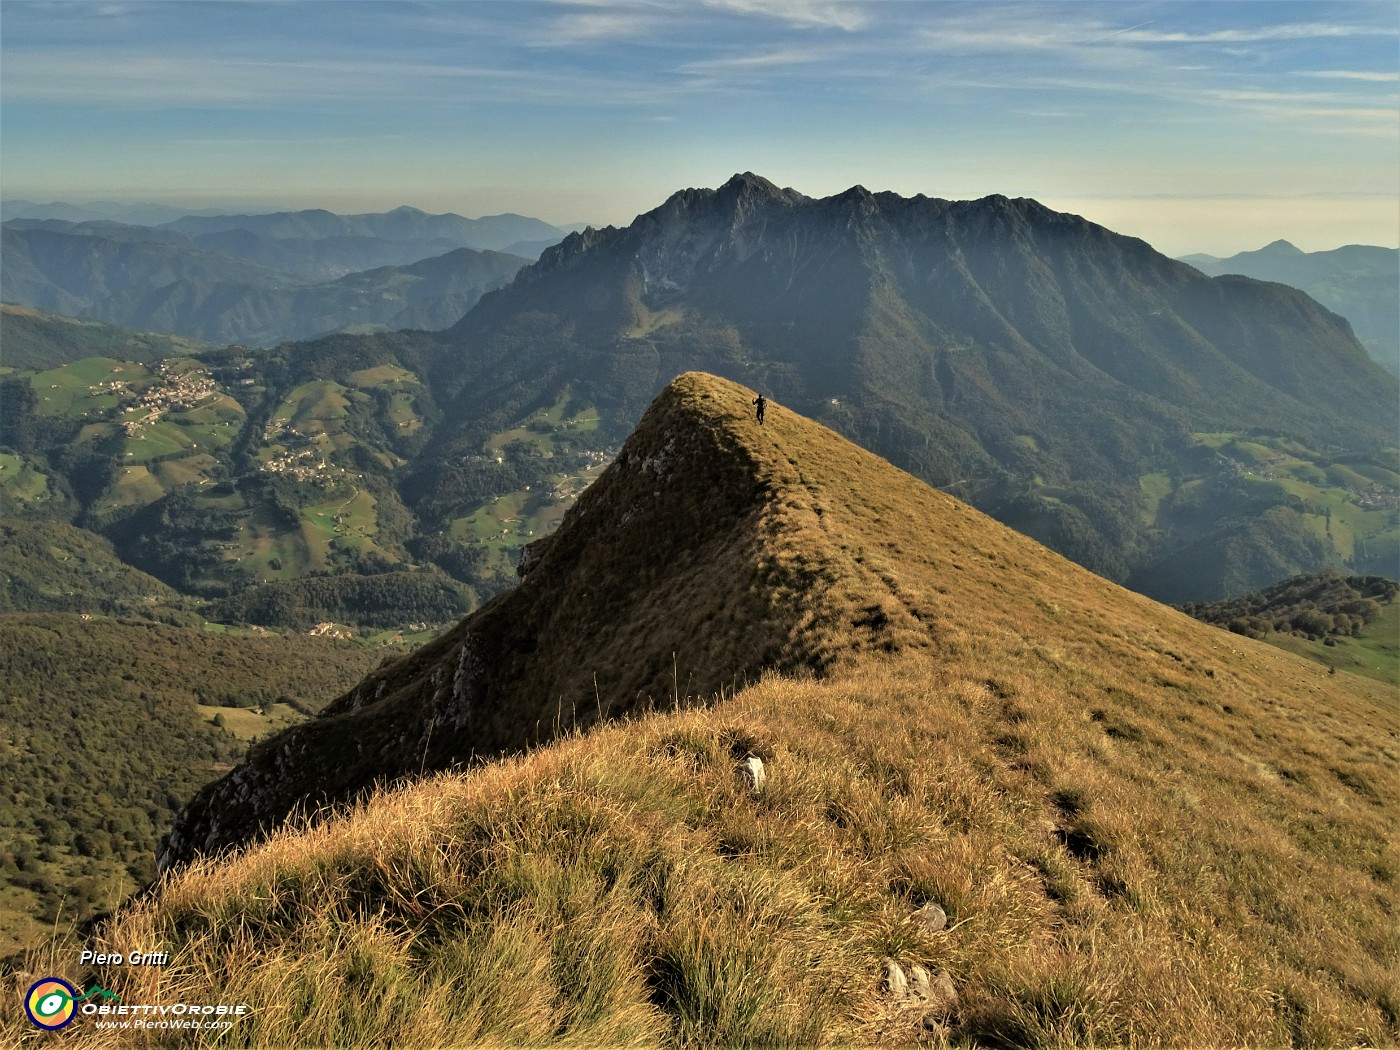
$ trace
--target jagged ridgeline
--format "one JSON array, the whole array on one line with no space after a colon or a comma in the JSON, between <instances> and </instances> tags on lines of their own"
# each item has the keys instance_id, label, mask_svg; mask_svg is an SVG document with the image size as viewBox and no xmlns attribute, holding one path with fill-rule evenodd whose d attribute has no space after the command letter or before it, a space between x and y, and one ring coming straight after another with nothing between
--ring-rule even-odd
<instances>
[{"instance_id":1,"label":"jagged ridgeline","mask_svg":"<svg viewBox=\"0 0 1400 1050\"><path fill-rule=\"evenodd\" d=\"M458 393L448 417L475 420L527 412L543 390L563 388L601 408L604 420L629 427L662 384L688 368L724 375L782 401L1100 574L1167 602L1228 597L1303 571L1391 572L1400 554L1395 439L1400 386L1363 352L1345 321L1295 289L1234 276L1210 278L1134 239L1027 199L944 200L854 188L819 200L744 173L717 189L684 189L628 226L573 234L445 332L434 388ZM420 490L450 489L456 463L481 437L468 426L460 437L447 430L414 471Z\"/></svg>"},{"instance_id":2,"label":"jagged ridgeline","mask_svg":"<svg viewBox=\"0 0 1400 1050\"><path fill-rule=\"evenodd\" d=\"M246 1045L883 1045L945 1040L960 1045L1389 1045L1396 1041L1397 738L1394 690L1218 629L1108 583L776 403L757 426L746 387L691 373L667 386L609 469L548 541L531 549L524 580L430 646L371 675L318 718L265 744L182 815L165 851L166 879L83 943L96 950L170 951L170 966L74 971L75 946L59 937L24 967L101 985L131 1002L247 1002L254 1009L233 1034ZM591 728L526 753L395 788L343 816L275 829L295 806L348 798L364 786L518 748L577 725ZM271 830L270 840L235 855L185 861ZM725 699L679 711L646 711L719 691Z\"/></svg>"}]
</instances>

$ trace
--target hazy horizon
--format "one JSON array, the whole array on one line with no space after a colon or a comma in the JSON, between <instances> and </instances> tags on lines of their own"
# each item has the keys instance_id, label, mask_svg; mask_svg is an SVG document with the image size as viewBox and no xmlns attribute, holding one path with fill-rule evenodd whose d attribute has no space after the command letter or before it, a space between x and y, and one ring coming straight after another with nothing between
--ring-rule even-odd
<instances>
[{"instance_id":1,"label":"hazy horizon","mask_svg":"<svg viewBox=\"0 0 1400 1050\"><path fill-rule=\"evenodd\" d=\"M684 5L646 0L494 3L47 3L7 0L0 9L0 191L7 200L160 202L190 209L384 211L403 204L475 217L511 211L562 224L623 225L685 186L716 186L744 169L817 198L860 184L872 189L966 200L995 193L1029 197L1147 241L1165 253L1230 255L1284 238L1308 252L1357 243L1400 246L1400 29L1391 3L894 3L847 0L708 0Z\"/></svg>"}]
</instances>

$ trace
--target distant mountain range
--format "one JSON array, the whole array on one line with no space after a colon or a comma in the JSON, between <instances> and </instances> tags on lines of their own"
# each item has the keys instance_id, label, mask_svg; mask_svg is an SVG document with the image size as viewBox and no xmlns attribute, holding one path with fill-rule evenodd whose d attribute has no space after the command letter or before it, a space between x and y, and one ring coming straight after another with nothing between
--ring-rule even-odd
<instances>
[{"instance_id":1,"label":"distant mountain range","mask_svg":"<svg viewBox=\"0 0 1400 1050\"><path fill-rule=\"evenodd\" d=\"M51 311L216 342L264 345L346 329L442 328L458 320L483 292L504 284L528 259L459 245L466 236L493 243L538 230L546 224L511 216L472 220L400 209L382 216L339 217L323 211L270 216L187 218L176 224L212 224L207 231L187 233L170 226L156 228L101 222L72 223L50 218L8 221L3 227L5 268L0 275L0 299Z\"/></svg>"},{"instance_id":2,"label":"distant mountain range","mask_svg":"<svg viewBox=\"0 0 1400 1050\"><path fill-rule=\"evenodd\" d=\"M198 238L237 232L275 241L334 241L352 242L359 238L405 244L429 244L446 243L451 246L501 251L522 242L556 243L567 232L542 221L512 213L473 219L450 213L434 215L406 206L383 213L339 215L321 209L256 215L187 216L159 227Z\"/></svg>"},{"instance_id":3,"label":"distant mountain range","mask_svg":"<svg viewBox=\"0 0 1400 1050\"><path fill-rule=\"evenodd\" d=\"M76 203L60 202L41 203L19 198L0 199L0 220L23 219L57 219L76 223L94 220L102 220L140 225L156 225L191 215L213 215L222 213L228 209L184 209L151 202L131 202L97 201Z\"/></svg>"},{"instance_id":4,"label":"distant mountain range","mask_svg":"<svg viewBox=\"0 0 1400 1050\"><path fill-rule=\"evenodd\" d=\"M1200 253L1180 258L1208 275L1237 274L1300 288L1322 304L1348 318L1357 337L1374 359L1394 374L1400 375L1400 250L1371 246L1351 245L1328 251L1305 253L1286 240L1278 240L1256 251L1242 252L1226 259Z\"/></svg>"},{"instance_id":5,"label":"distant mountain range","mask_svg":"<svg viewBox=\"0 0 1400 1050\"><path fill-rule=\"evenodd\" d=\"M100 358L0 376L4 404L0 491L11 513L68 520L108 537L121 557L186 595L220 602L218 617L278 625L330 608L380 624L401 612L426 621L506 586L522 545L551 531L671 376L697 368L735 380L817 420L1099 573L1166 601L1202 601L1243 593L1296 573L1331 568L1386 574L1400 561L1400 466L1394 446L1400 385L1366 356L1346 323L1298 290L1235 276L1211 278L1134 240L1028 200L949 201L854 189L818 200L744 174L717 190L683 190L627 227L572 234L445 330L335 336L258 353L234 349L145 365Z\"/></svg>"},{"instance_id":6,"label":"distant mountain range","mask_svg":"<svg viewBox=\"0 0 1400 1050\"><path fill-rule=\"evenodd\" d=\"M572 235L442 335L449 349L438 381L445 392L459 391L451 416L498 419L504 406L524 408L564 388L600 407L604 420L634 420L657 388L678 371L698 367L732 377L795 407L1092 568L1163 598L1244 591L1332 559L1397 552L1393 496L1381 496L1362 530L1388 538L1339 555L1340 528L1325 521L1326 493L1290 491L1291 482L1327 486L1325 458L1380 471L1375 484L1394 485L1398 384L1367 357L1344 321L1295 289L1230 276L1211 279L1135 240L1028 200L948 201L855 189L819 201L745 173L717 190L683 190L627 227ZM1285 436L1311 451L1298 460L1276 443ZM440 443L446 478L454 444Z\"/></svg>"}]
</instances>

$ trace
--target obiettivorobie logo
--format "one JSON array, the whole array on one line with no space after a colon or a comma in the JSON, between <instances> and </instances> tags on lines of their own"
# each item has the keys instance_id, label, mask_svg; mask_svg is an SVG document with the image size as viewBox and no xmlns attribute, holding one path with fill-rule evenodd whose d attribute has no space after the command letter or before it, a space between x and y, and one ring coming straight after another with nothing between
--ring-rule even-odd
<instances>
[{"instance_id":1,"label":"obiettivorobie logo","mask_svg":"<svg viewBox=\"0 0 1400 1050\"><path fill-rule=\"evenodd\" d=\"M99 1027L125 1028L190 1028L225 1029L250 1014L249 1006L242 1004L126 1004L113 992L96 985L80 993L68 982L58 977L45 977L31 985L24 999L26 1014L35 1026L46 1031L58 1031L73 1022L79 1014L94 1019Z\"/></svg>"},{"instance_id":2,"label":"obiettivorobie logo","mask_svg":"<svg viewBox=\"0 0 1400 1050\"><path fill-rule=\"evenodd\" d=\"M77 1003L98 995L105 1001L120 1001L120 997L102 987L95 987L79 994L73 986L60 978L46 977L31 986L25 997L26 1013L33 1024L42 1029L56 1031L71 1023L77 1015Z\"/></svg>"}]
</instances>

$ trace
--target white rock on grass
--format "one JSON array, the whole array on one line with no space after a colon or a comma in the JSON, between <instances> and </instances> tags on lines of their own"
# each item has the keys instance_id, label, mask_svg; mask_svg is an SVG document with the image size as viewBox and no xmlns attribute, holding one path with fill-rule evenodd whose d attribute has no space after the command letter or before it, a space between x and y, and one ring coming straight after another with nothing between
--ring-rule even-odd
<instances>
[{"instance_id":1,"label":"white rock on grass","mask_svg":"<svg viewBox=\"0 0 1400 1050\"><path fill-rule=\"evenodd\" d=\"M755 755L749 754L738 763L738 774L752 792L756 794L761 793L766 785L767 773L762 759Z\"/></svg>"},{"instance_id":2,"label":"white rock on grass","mask_svg":"<svg viewBox=\"0 0 1400 1050\"><path fill-rule=\"evenodd\" d=\"M931 984L931 999L943 1010L950 1010L956 1005L958 997L956 989L949 974L945 971L940 970L933 978Z\"/></svg>"},{"instance_id":3,"label":"white rock on grass","mask_svg":"<svg viewBox=\"0 0 1400 1050\"><path fill-rule=\"evenodd\" d=\"M935 902L928 902L913 913L912 917L927 933L939 932L947 927L947 917L943 908Z\"/></svg>"},{"instance_id":4,"label":"white rock on grass","mask_svg":"<svg viewBox=\"0 0 1400 1050\"><path fill-rule=\"evenodd\" d=\"M888 1000L898 1009L931 1008L931 1016L938 1018L950 1012L956 1004L958 996L949 974L944 969L933 973L921 963L911 963L907 970L893 959L887 958L884 962L884 986Z\"/></svg>"},{"instance_id":5,"label":"white rock on grass","mask_svg":"<svg viewBox=\"0 0 1400 1050\"><path fill-rule=\"evenodd\" d=\"M884 964L885 970L885 986L890 998L898 1002L907 998L909 993L909 982L902 967L892 959L886 959Z\"/></svg>"}]
</instances>

